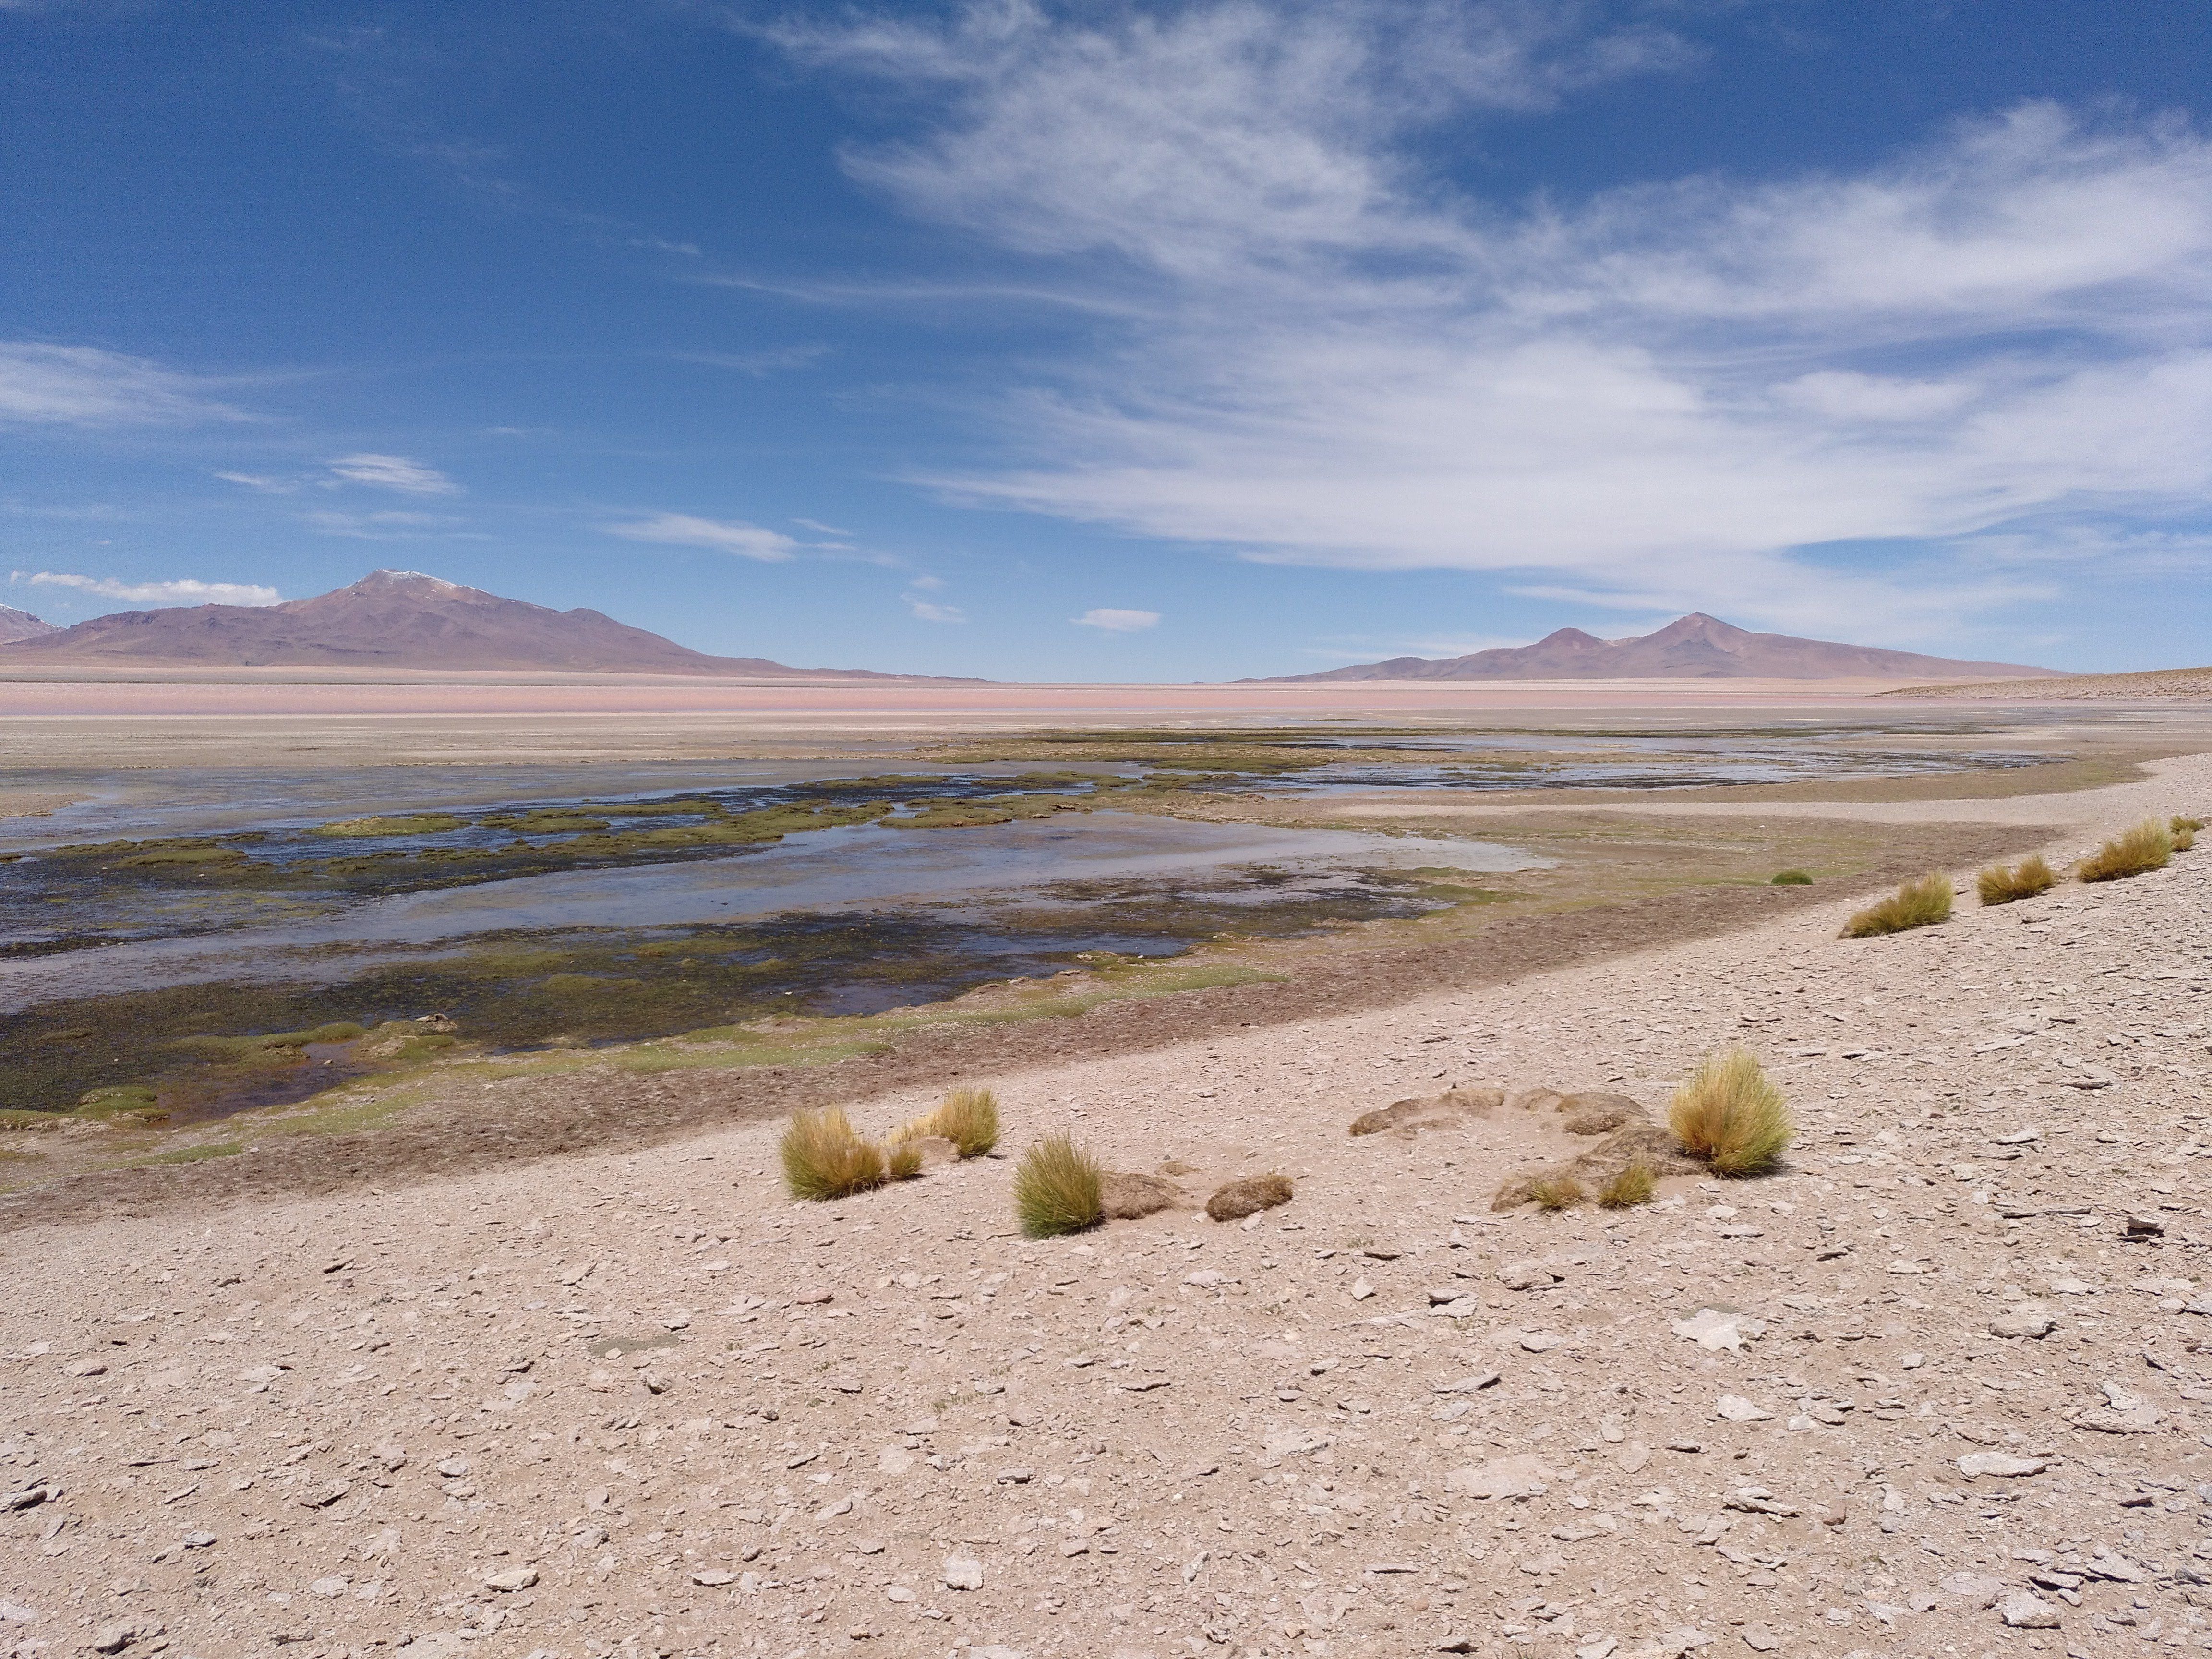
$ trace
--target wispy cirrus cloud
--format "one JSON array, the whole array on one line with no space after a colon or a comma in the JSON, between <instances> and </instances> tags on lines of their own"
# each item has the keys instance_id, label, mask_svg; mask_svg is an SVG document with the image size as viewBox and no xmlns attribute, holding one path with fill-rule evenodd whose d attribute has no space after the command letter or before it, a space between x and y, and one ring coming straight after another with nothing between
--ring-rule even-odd
<instances>
[{"instance_id":1,"label":"wispy cirrus cloud","mask_svg":"<svg viewBox=\"0 0 2212 1659\"><path fill-rule=\"evenodd\" d=\"M216 382L167 368L149 359L96 348L27 342L0 342L0 423L61 426L91 428L153 425L182 425L245 420L249 416L214 396Z\"/></svg>"},{"instance_id":2,"label":"wispy cirrus cloud","mask_svg":"<svg viewBox=\"0 0 2212 1659\"><path fill-rule=\"evenodd\" d=\"M606 533L635 542L703 548L763 562L783 562L793 558L803 544L787 535L741 520L720 520L674 512L661 512L633 520L605 526Z\"/></svg>"},{"instance_id":3,"label":"wispy cirrus cloud","mask_svg":"<svg viewBox=\"0 0 2212 1659\"><path fill-rule=\"evenodd\" d=\"M1070 620L1076 625L1086 627L1107 633L1131 633L1146 630L1158 625L1162 619L1161 612L1139 609L1093 608Z\"/></svg>"},{"instance_id":4,"label":"wispy cirrus cloud","mask_svg":"<svg viewBox=\"0 0 2212 1659\"><path fill-rule=\"evenodd\" d=\"M283 597L277 589L262 585L216 582L188 579L133 582L71 573L14 571L9 582L71 589L102 598L156 605L214 604L259 607L280 604Z\"/></svg>"},{"instance_id":5,"label":"wispy cirrus cloud","mask_svg":"<svg viewBox=\"0 0 2212 1659\"><path fill-rule=\"evenodd\" d=\"M478 538L465 529L466 520L453 516L400 510L387 510L362 513L319 508L300 514L301 521L317 533L376 541L416 540L434 538Z\"/></svg>"},{"instance_id":6,"label":"wispy cirrus cloud","mask_svg":"<svg viewBox=\"0 0 2212 1659\"><path fill-rule=\"evenodd\" d=\"M416 495L447 496L463 493L460 486L441 471L401 455L366 453L344 456L329 463L329 471L336 480Z\"/></svg>"},{"instance_id":7,"label":"wispy cirrus cloud","mask_svg":"<svg viewBox=\"0 0 2212 1659\"><path fill-rule=\"evenodd\" d=\"M1376 569L1458 568L1674 608L1711 607L1803 632L1880 621L1892 636L2044 592L2086 519L2118 535L2169 529L2212 505L2212 142L2185 121L2029 103L1955 125L1878 166L1755 183L1705 176L1567 199L1480 200L1431 166L1438 122L1540 108L1600 79L1672 69L1686 54L1664 32L1604 24L1629 9L1529 3L1429 7L1237 0L1101 11L995 0L931 20L881 14L770 32L805 64L903 90L916 116L907 137L844 152L846 171L918 217L958 228L1038 283L1122 306L1083 349L1040 369L1000 410L1002 464L928 477L951 494L1268 561Z\"/></svg>"}]
</instances>

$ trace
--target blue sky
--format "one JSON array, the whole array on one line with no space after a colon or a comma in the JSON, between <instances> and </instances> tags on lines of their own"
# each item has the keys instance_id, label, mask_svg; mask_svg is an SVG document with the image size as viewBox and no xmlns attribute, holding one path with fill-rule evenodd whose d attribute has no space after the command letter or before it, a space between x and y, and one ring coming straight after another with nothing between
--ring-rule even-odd
<instances>
[{"instance_id":1,"label":"blue sky","mask_svg":"<svg viewBox=\"0 0 2212 1659\"><path fill-rule=\"evenodd\" d=\"M390 565L557 606L591 605L702 649L814 664L1026 678L1223 678L1522 641L1567 623L1617 637L1697 607L1752 627L2080 669L2202 662L2212 655L2212 4L2063 0L1652 0L775 6L690 0L471 0L471 4L0 0L0 513L9 603L63 623L138 605L306 597Z\"/></svg>"}]
</instances>

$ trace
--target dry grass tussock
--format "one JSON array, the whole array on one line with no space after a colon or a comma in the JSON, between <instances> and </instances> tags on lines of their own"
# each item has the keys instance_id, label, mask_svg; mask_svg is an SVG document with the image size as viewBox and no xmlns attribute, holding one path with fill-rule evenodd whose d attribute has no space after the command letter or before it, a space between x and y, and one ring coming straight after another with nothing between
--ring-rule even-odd
<instances>
[{"instance_id":1,"label":"dry grass tussock","mask_svg":"<svg viewBox=\"0 0 2212 1659\"><path fill-rule=\"evenodd\" d=\"M883 1150L863 1139L853 1127L842 1108L797 1111L779 1145L786 1186L795 1198L816 1200L836 1199L881 1186L887 1177Z\"/></svg>"},{"instance_id":2,"label":"dry grass tussock","mask_svg":"<svg viewBox=\"0 0 2212 1659\"><path fill-rule=\"evenodd\" d=\"M1747 1049L1731 1047L1710 1055L1675 1094L1670 1109L1669 1127L1682 1146L1722 1176L1752 1176L1771 1168L1794 1136L1794 1122L1784 1095L1766 1076L1758 1058Z\"/></svg>"},{"instance_id":3,"label":"dry grass tussock","mask_svg":"<svg viewBox=\"0 0 2212 1659\"><path fill-rule=\"evenodd\" d=\"M1993 906L2033 897L2049 890L2058 879L2057 873L2040 854L2034 854L2013 866L1993 865L1981 871L1977 878L1977 891L1982 905Z\"/></svg>"},{"instance_id":4,"label":"dry grass tussock","mask_svg":"<svg viewBox=\"0 0 2212 1659\"><path fill-rule=\"evenodd\" d=\"M894 1141L886 1147L884 1154L888 1178L892 1181L902 1181L914 1178L921 1175L922 1165L921 1148L911 1142Z\"/></svg>"},{"instance_id":5,"label":"dry grass tussock","mask_svg":"<svg viewBox=\"0 0 2212 1659\"><path fill-rule=\"evenodd\" d=\"M988 1089L962 1088L951 1090L939 1106L910 1120L893 1132L890 1139L896 1144L938 1135L952 1142L963 1159L986 1154L996 1146L1000 1134L999 1110L994 1095Z\"/></svg>"},{"instance_id":6,"label":"dry grass tussock","mask_svg":"<svg viewBox=\"0 0 2212 1659\"><path fill-rule=\"evenodd\" d=\"M1081 1231L1099 1224L1103 1218L1101 1168L1093 1158L1063 1132L1045 1135L1031 1145L1018 1164L1012 1185L1015 1206L1023 1233L1030 1237L1044 1237Z\"/></svg>"},{"instance_id":7,"label":"dry grass tussock","mask_svg":"<svg viewBox=\"0 0 2212 1659\"><path fill-rule=\"evenodd\" d=\"M1555 1175L1535 1180L1528 1188L1529 1198L1541 1209L1547 1211L1564 1210L1581 1201L1586 1195L1581 1182L1571 1175Z\"/></svg>"},{"instance_id":8,"label":"dry grass tussock","mask_svg":"<svg viewBox=\"0 0 2212 1659\"><path fill-rule=\"evenodd\" d=\"M2204 821L2185 816L2176 815L2170 820L2169 831L2172 843L2172 850L2176 852L2193 850L2196 834L2205 827Z\"/></svg>"},{"instance_id":9,"label":"dry grass tussock","mask_svg":"<svg viewBox=\"0 0 2212 1659\"><path fill-rule=\"evenodd\" d=\"M1601 1206L1608 1209L1620 1209L1636 1206L1650 1202L1656 1194L1656 1176L1649 1164L1638 1160L1632 1163L1612 1177L1600 1191L1597 1201Z\"/></svg>"},{"instance_id":10,"label":"dry grass tussock","mask_svg":"<svg viewBox=\"0 0 2212 1659\"><path fill-rule=\"evenodd\" d=\"M1237 1220L1290 1201L1295 1192L1289 1178L1276 1171L1233 1181L1223 1185L1210 1196L1206 1207L1207 1214L1217 1222Z\"/></svg>"},{"instance_id":11,"label":"dry grass tussock","mask_svg":"<svg viewBox=\"0 0 2212 1659\"><path fill-rule=\"evenodd\" d=\"M1851 916L1840 936L1851 939L1884 935L1948 921L1952 915L1955 890L1948 874L1933 872L1904 882L1894 895Z\"/></svg>"},{"instance_id":12,"label":"dry grass tussock","mask_svg":"<svg viewBox=\"0 0 2212 1659\"><path fill-rule=\"evenodd\" d=\"M2121 878L2165 868L2174 850L2173 833L2167 823L2150 818L2110 839L2075 867L2075 874L2082 882L2097 882Z\"/></svg>"}]
</instances>

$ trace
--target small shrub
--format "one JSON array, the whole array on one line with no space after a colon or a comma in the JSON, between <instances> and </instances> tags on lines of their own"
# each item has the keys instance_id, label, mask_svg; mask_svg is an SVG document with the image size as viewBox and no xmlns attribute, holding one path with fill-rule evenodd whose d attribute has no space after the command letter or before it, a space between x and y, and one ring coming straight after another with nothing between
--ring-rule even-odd
<instances>
[{"instance_id":1,"label":"small shrub","mask_svg":"<svg viewBox=\"0 0 2212 1659\"><path fill-rule=\"evenodd\" d=\"M2174 849L2172 832L2167 824L2151 818L2106 842L2098 850L2077 866L2075 873L2082 882L2098 882L2134 876L2166 867Z\"/></svg>"},{"instance_id":2,"label":"small shrub","mask_svg":"<svg viewBox=\"0 0 2212 1659\"><path fill-rule=\"evenodd\" d=\"M1556 1175L1540 1178L1530 1183L1528 1190L1530 1198L1542 1211L1553 1212L1565 1209L1581 1201L1586 1194L1580 1182L1571 1175Z\"/></svg>"},{"instance_id":3,"label":"small shrub","mask_svg":"<svg viewBox=\"0 0 2212 1659\"><path fill-rule=\"evenodd\" d=\"M1933 872L1904 882L1895 894L1851 916L1840 936L1853 939L1884 935L1943 922L1951 917L1955 890L1948 877L1940 872Z\"/></svg>"},{"instance_id":4,"label":"small shrub","mask_svg":"<svg viewBox=\"0 0 2212 1659\"><path fill-rule=\"evenodd\" d=\"M1023 1232L1030 1237L1045 1237L1081 1231L1098 1224L1103 1218L1101 1166L1065 1132L1046 1135L1030 1146L1017 1168L1013 1185L1014 1204Z\"/></svg>"},{"instance_id":5,"label":"small shrub","mask_svg":"<svg viewBox=\"0 0 2212 1659\"><path fill-rule=\"evenodd\" d=\"M1673 1097L1668 1126L1685 1149L1725 1176L1747 1176L1771 1168L1794 1135L1794 1123L1784 1096L1765 1075L1757 1057L1747 1049L1733 1047L1710 1055Z\"/></svg>"},{"instance_id":6,"label":"small shrub","mask_svg":"<svg viewBox=\"0 0 2212 1659\"><path fill-rule=\"evenodd\" d=\"M878 1187L886 1179L883 1150L860 1137L841 1108L796 1111L779 1146L786 1185L794 1197L812 1200L833 1200Z\"/></svg>"},{"instance_id":7,"label":"small shrub","mask_svg":"<svg viewBox=\"0 0 2212 1659\"><path fill-rule=\"evenodd\" d=\"M920 1147L909 1141L894 1141L888 1146L884 1153L887 1178L891 1181L905 1181L920 1176L922 1164L922 1156Z\"/></svg>"},{"instance_id":8,"label":"small shrub","mask_svg":"<svg viewBox=\"0 0 2212 1659\"><path fill-rule=\"evenodd\" d=\"M2193 850L2196 833L2205 827L2203 821L2184 816L2177 815L2171 819L2169 830L2173 852Z\"/></svg>"},{"instance_id":9,"label":"small shrub","mask_svg":"<svg viewBox=\"0 0 2212 1659\"><path fill-rule=\"evenodd\" d=\"M1601 1190L1597 1200L1601 1206L1608 1209L1624 1209L1651 1202L1656 1192L1656 1177L1649 1164L1638 1158L1613 1176Z\"/></svg>"},{"instance_id":10,"label":"small shrub","mask_svg":"<svg viewBox=\"0 0 2212 1659\"><path fill-rule=\"evenodd\" d=\"M1243 1178L1224 1184L1211 1195L1206 1206L1207 1214L1218 1223L1237 1220L1290 1201L1295 1193L1291 1181L1281 1174L1273 1171L1262 1176Z\"/></svg>"},{"instance_id":11,"label":"small shrub","mask_svg":"<svg viewBox=\"0 0 2212 1659\"><path fill-rule=\"evenodd\" d=\"M1808 872L1799 869L1790 869L1777 872L1771 878L1770 885L1814 885L1814 880Z\"/></svg>"},{"instance_id":12,"label":"small shrub","mask_svg":"<svg viewBox=\"0 0 2212 1659\"><path fill-rule=\"evenodd\" d=\"M2033 897L2049 890L2057 881L2057 874L2040 854L2034 854L2011 866L1992 866L1981 871L1977 878L1977 891L1982 905L1993 906Z\"/></svg>"},{"instance_id":13,"label":"small shrub","mask_svg":"<svg viewBox=\"0 0 2212 1659\"><path fill-rule=\"evenodd\" d=\"M958 1088L949 1092L941 1104L900 1126L890 1137L896 1143L939 1135L953 1143L963 1159L985 1154L996 1146L1000 1133L999 1111L994 1093L988 1089Z\"/></svg>"}]
</instances>

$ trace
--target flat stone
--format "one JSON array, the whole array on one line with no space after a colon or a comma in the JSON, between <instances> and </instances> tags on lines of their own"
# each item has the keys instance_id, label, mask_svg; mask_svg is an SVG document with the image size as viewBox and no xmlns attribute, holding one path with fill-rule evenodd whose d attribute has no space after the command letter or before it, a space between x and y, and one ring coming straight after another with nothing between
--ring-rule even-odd
<instances>
[{"instance_id":1,"label":"flat stone","mask_svg":"<svg viewBox=\"0 0 2212 1659\"><path fill-rule=\"evenodd\" d=\"M944 1564L942 1574L943 1583L950 1589L964 1591L980 1590L984 1584L984 1571L981 1564L975 1559L955 1557L947 1557Z\"/></svg>"},{"instance_id":2,"label":"flat stone","mask_svg":"<svg viewBox=\"0 0 2212 1659\"><path fill-rule=\"evenodd\" d=\"M535 1567L522 1566L509 1569L488 1576L483 1581L487 1588L506 1593L512 1593L532 1587L538 1582L539 1575Z\"/></svg>"},{"instance_id":3,"label":"flat stone","mask_svg":"<svg viewBox=\"0 0 2212 1659\"><path fill-rule=\"evenodd\" d=\"M2048 1466L2045 1459L1993 1451L1984 1451L1962 1456L1957 1462L1961 1472L1971 1478L1985 1476L2008 1478L2029 1476L2042 1474Z\"/></svg>"},{"instance_id":4,"label":"flat stone","mask_svg":"<svg viewBox=\"0 0 2212 1659\"><path fill-rule=\"evenodd\" d=\"M1546 1286L1561 1281L1562 1276L1540 1261L1527 1260L1507 1264L1497 1270L1496 1278L1508 1290L1522 1291Z\"/></svg>"},{"instance_id":5,"label":"flat stone","mask_svg":"<svg viewBox=\"0 0 2212 1659\"><path fill-rule=\"evenodd\" d=\"M1941 1581L1940 1587L1944 1592L1973 1607L1984 1609L1993 1606L2005 1589L2002 1581L1989 1575L1963 1571L1950 1574Z\"/></svg>"},{"instance_id":6,"label":"flat stone","mask_svg":"<svg viewBox=\"0 0 2212 1659\"><path fill-rule=\"evenodd\" d=\"M2001 1315L1991 1321L1988 1328L1990 1334L2003 1339L2040 1339L2049 1334L2056 1327L2057 1321L2051 1316L2039 1310L2016 1310Z\"/></svg>"},{"instance_id":7,"label":"flat stone","mask_svg":"<svg viewBox=\"0 0 2212 1659\"><path fill-rule=\"evenodd\" d=\"M1541 1460L1534 1455L1523 1454L1487 1460L1483 1464L1455 1469L1446 1476L1446 1490L1480 1498L1525 1499L1543 1494L1555 1477Z\"/></svg>"},{"instance_id":8,"label":"flat stone","mask_svg":"<svg viewBox=\"0 0 2212 1659\"><path fill-rule=\"evenodd\" d=\"M1998 1603L1996 1609L2002 1621L2006 1627L2026 1629L2055 1629L2060 1622L2057 1608L2025 1589L2007 1594Z\"/></svg>"},{"instance_id":9,"label":"flat stone","mask_svg":"<svg viewBox=\"0 0 2212 1659\"><path fill-rule=\"evenodd\" d=\"M1718 1398L1716 1409L1720 1417L1735 1423L1745 1423L1771 1419L1772 1413L1744 1397L1724 1394Z\"/></svg>"}]
</instances>

